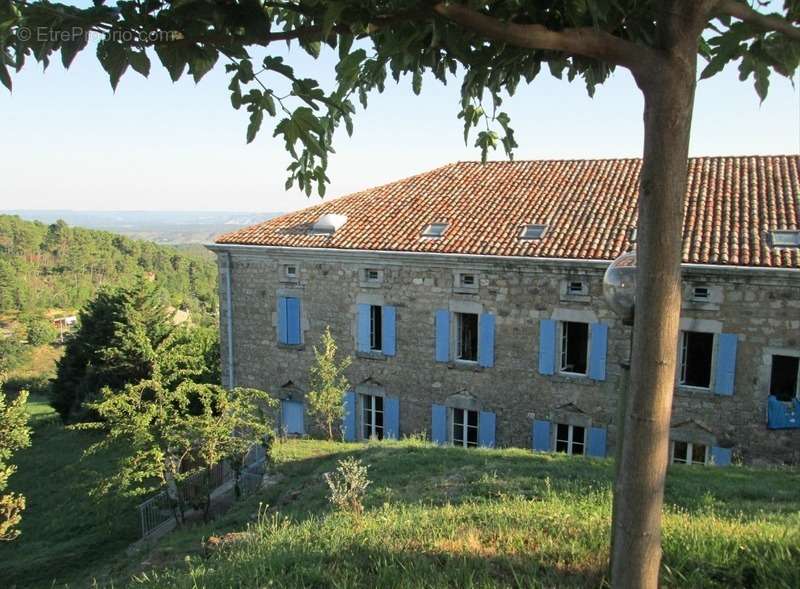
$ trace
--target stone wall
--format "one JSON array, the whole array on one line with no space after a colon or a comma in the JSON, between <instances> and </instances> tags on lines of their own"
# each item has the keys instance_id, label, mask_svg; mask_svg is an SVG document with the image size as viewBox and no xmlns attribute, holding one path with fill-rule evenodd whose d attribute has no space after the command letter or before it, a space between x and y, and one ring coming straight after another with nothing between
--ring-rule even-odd
<instances>
[{"instance_id":1,"label":"stone wall","mask_svg":"<svg viewBox=\"0 0 800 589\"><path fill-rule=\"evenodd\" d=\"M630 331L616 317L602 299L602 278L606 263L392 253L213 246L219 256L223 383L266 389L279 396L301 399L307 386L314 345L329 325L342 353L355 357L348 376L354 387L370 387L400 398L400 435L431 431L431 404L453 404L453 399L469 399L473 406L496 413L496 445L530 447L532 419L553 419L608 428L609 454L616 441L616 405L622 380L620 362L628 356ZM746 462L800 462L800 430L767 430L766 409L770 354L776 350L800 351L800 272L686 266L682 327L697 326L739 335L734 391L732 397L677 386L673 410L674 438L733 448L734 456ZM609 324L606 380L598 382L585 377L538 374L539 319L574 315ZM496 315L495 364L491 369L434 362L434 311L460 305L478 308ZM397 307L397 354L390 358L356 355L356 311L358 302L380 302ZM296 295L302 299L303 344L292 348L277 344L277 296ZM233 382L228 364L226 271L231 263ZM478 286L474 290L453 288L459 270L478 274ZM581 279L589 285L587 294L565 295L564 280ZM699 284L712 288L708 302L691 303L692 286ZM382 283L375 285L364 282L365 268L381 269ZM286 279L285 265L297 265L297 279Z\"/></svg>"}]
</instances>

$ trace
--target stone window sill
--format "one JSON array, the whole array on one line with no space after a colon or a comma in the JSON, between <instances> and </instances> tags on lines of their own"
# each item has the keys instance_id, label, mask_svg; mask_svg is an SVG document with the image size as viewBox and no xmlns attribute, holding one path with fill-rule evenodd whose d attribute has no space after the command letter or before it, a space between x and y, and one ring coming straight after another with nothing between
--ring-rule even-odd
<instances>
[{"instance_id":1,"label":"stone window sill","mask_svg":"<svg viewBox=\"0 0 800 589\"><path fill-rule=\"evenodd\" d=\"M388 358L381 352L376 351L374 352L356 352L356 357L360 359L377 360L385 360Z\"/></svg>"},{"instance_id":2,"label":"stone window sill","mask_svg":"<svg viewBox=\"0 0 800 589\"><path fill-rule=\"evenodd\" d=\"M465 371L477 372L481 372L485 369L476 362L462 361L457 360L455 361L451 361L447 363L448 368L453 369Z\"/></svg>"},{"instance_id":3,"label":"stone window sill","mask_svg":"<svg viewBox=\"0 0 800 589\"><path fill-rule=\"evenodd\" d=\"M290 350L303 350L305 349L304 344L292 344L280 343L280 341L277 345L279 349Z\"/></svg>"}]
</instances>

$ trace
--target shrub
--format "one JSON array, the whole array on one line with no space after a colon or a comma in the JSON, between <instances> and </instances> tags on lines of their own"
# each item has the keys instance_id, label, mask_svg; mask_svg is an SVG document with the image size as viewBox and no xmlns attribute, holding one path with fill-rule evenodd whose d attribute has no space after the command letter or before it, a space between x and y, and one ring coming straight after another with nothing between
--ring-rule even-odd
<instances>
[{"instance_id":1,"label":"shrub","mask_svg":"<svg viewBox=\"0 0 800 589\"><path fill-rule=\"evenodd\" d=\"M363 512L363 499L370 484L368 477L368 467L357 459L351 457L338 462L336 471L332 473L325 473L324 478L330 490L329 500L337 509L359 514Z\"/></svg>"},{"instance_id":2,"label":"shrub","mask_svg":"<svg viewBox=\"0 0 800 589\"><path fill-rule=\"evenodd\" d=\"M34 317L26 320L26 334L29 345L34 346L39 346L52 343L58 336L58 331L48 319L41 317Z\"/></svg>"}]
</instances>

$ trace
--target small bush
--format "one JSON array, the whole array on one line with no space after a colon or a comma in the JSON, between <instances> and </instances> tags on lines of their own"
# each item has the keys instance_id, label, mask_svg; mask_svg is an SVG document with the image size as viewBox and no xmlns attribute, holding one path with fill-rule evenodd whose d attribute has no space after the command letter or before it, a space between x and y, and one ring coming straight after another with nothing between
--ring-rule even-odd
<instances>
[{"instance_id":1,"label":"small bush","mask_svg":"<svg viewBox=\"0 0 800 589\"><path fill-rule=\"evenodd\" d=\"M332 473L325 473L324 478L330 490L329 500L337 509L359 514L363 512L363 499L370 484L368 477L368 467L357 459L351 457L338 462L336 471Z\"/></svg>"}]
</instances>

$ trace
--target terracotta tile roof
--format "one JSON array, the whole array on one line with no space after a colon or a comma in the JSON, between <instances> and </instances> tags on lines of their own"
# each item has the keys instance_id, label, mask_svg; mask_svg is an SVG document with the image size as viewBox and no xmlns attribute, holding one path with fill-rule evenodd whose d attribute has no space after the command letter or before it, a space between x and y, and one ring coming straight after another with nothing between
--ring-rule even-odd
<instances>
[{"instance_id":1,"label":"terracotta tile roof","mask_svg":"<svg viewBox=\"0 0 800 589\"><path fill-rule=\"evenodd\" d=\"M339 198L218 237L215 243L346 249L380 250L606 260L612 259L630 248L630 229L635 226L636 200L641 160L634 159L492 162L459 162L395 182ZM767 230L800 228L800 155L784 156L708 157L690 158L684 229L683 262L691 263L800 268L799 249L769 247L765 239ZM332 235L317 235L309 230L323 213L343 213L349 220ZM520 231L525 224L547 224L548 230L541 240L520 240ZM425 226L438 221L449 225L440 239L421 238Z\"/></svg>"}]
</instances>

